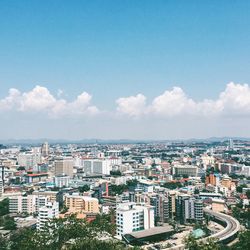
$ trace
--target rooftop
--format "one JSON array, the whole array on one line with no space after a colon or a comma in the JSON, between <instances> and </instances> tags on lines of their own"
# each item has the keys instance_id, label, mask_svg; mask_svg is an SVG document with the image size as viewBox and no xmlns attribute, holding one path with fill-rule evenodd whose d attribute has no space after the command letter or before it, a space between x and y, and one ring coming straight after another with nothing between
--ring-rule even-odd
<instances>
[{"instance_id":1,"label":"rooftop","mask_svg":"<svg viewBox=\"0 0 250 250\"><path fill-rule=\"evenodd\" d=\"M160 227L156 227L149 229L141 231L129 233L129 235L133 236L133 237L138 239L139 238L143 238L156 235L170 232L174 231L173 227L169 225L169 226Z\"/></svg>"}]
</instances>

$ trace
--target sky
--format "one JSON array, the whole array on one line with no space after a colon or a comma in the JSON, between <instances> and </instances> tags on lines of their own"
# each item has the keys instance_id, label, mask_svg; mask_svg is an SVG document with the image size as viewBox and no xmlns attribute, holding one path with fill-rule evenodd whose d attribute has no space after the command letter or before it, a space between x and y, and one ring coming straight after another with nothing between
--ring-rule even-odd
<instances>
[{"instance_id":1,"label":"sky","mask_svg":"<svg viewBox=\"0 0 250 250\"><path fill-rule=\"evenodd\" d=\"M39 138L60 139L81 139L88 138L111 139L178 139L220 137L250 137L249 123L250 119L250 27L250 2L243 0L205 0L201 1L183 0L142 0L93 0L89 1L39 0L1 0L0 6L0 139L35 139Z\"/></svg>"}]
</instances>

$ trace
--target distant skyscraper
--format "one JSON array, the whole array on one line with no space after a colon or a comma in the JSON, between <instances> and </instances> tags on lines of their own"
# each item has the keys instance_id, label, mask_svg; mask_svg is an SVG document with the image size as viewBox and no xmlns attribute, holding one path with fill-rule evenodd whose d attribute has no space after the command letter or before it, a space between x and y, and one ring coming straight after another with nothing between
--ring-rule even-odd
<instances>
[{"instance_id":1,"label":"distant skyscraper","mask_svg":"<svg viewBox=\"0 0 250 250\"><path fill-rule=\"evenodd\" d=\"M55 161L55 176L62 175L67 175L71 177L73 177L73 159L70 157L66 157L68 158L61 158Z\"/></svg>"},{"instance_id":2,"label":"distant skyscraper","mask_svg":"<svg viewBox=\"0 0 250 250\"><path fill-rule=\"evenodd\" d=\"M229 139L229 149L233 150L234 148L234 143L232 139Z\"/></svg>"},{"instance_id":3,"label":"distant skyscraper","mask_svg":"<svg viewBox=\"0 0 250 250\"><path fill-rule=\"evenodd\" d=\"M49 155L49 146L48 142L46 142L42 145L41 150L42 157L43 156L45 157Z\"/></svg>"}]
</instances>

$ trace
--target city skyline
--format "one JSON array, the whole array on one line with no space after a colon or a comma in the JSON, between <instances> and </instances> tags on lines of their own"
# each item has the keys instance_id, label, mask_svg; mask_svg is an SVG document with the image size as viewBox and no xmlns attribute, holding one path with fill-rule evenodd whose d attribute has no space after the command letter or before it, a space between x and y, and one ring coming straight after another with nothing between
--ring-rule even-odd
<instances>
[{"instance_id":1,"label":"city skyline","mask_svg":"<svg viewBox=\"0 0 250 250\"><path fill-rule=\"evenodd\" d=\"M74 140L87 138L108 139L134 139L138 140L149 139L164 140L218 137L250 137L248 126L250 119L250 87L249 66L250 38L248 30L250 3L229 1L181 1L177 2L169 1L146 1L142 4L135 1L76 1L72 4L65 1L44 1L42 3L30 1L27 5L18 1L5 2L0 3L1 56L0 61L0 113L3 126L0 133L0 139L34 139L41 138Z\"/></svg>"}]
</instances>

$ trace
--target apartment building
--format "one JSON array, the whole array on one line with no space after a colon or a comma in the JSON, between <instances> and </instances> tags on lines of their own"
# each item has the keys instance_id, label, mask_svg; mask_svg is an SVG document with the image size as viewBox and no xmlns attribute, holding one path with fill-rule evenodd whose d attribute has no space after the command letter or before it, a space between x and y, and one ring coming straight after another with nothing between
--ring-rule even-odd
<instances>
[{"instance_id":1,"label":"apartment building","mask_svg":"<svg viewBox=\"0 0 250 250\"><path fill-rule=\"evenodd\" d=\"M137 204L133 202L129 202L127 203L122 203L118 204L116 210L116 215L117 235L120 239L124 234L130 233L136 231L149 229L154 227L154 207L149 205L137 205Z\"/></svg>"},{"instance_id":2,"label":"apartment building","mask_svg":"<svg viewBox=\"0 0 250 250\"><path fill-rule=\"evenodd\" d=\"M37 212L38 212L39 208L47 204L48 203L48 199L47 197L32 195L25 196L19 195L17 196L15 196L9 197L9 212L12 213L27 213L31 214Z\"/></svg>"},{"instance_id":3,"label":"apartment building","mask_svg":"<svg viewBox=\"0 0 250 250\"><path fill-rule=\"evenodd\" d=\"M46 224L47 222L48 224L50 220L54 218L58 218L59 216L59 203L57 202L48 202L46 205L40 208L39 209L38 214L38 218L37 229L39 230L43 230Z\"/></svg>"},{"instance_id":4,"label":"apartment building","mask_svg":"<svg viewBox=\"0 0 250 250\"><path fill-rule=\"evenodd\" d=\"M70 210L67 211L74 213L99 213L99 204L98 199L92 197L86 196L82 196L77 193L76 194L69 195L71 194L66 194L64 197L65 206Z\"/></svg>"},{"instance_id":5,"label":"apartment building","mask_svg":"<svg viewBox=\"0 0 250 250\"><path fill-rule=\"evenodd\" d=\"M55 176L63 175L67 175L71 177L73 177L73 158L69 157L64 157L66 158L59 158L56 160L55 161Z\"/></svg>"}]
</instances>

